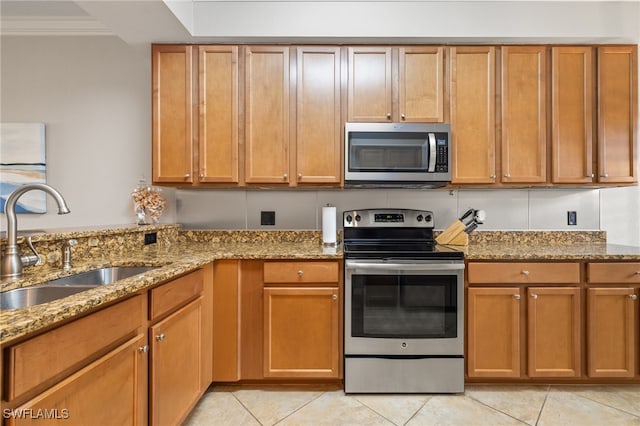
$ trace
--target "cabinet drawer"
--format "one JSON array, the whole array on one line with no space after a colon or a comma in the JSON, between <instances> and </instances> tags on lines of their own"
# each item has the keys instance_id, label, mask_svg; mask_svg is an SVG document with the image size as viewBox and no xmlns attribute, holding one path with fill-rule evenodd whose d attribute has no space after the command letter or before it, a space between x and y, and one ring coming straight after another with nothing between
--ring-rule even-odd
<instances>
[{"instance_id":1,"label":"cabinet drawer","mask_svg":"<svg viewBox=\"0 0 640 426\"><path fill-rule=\"evenodd\" d=\"M588 263L588 282L593 283L633 283L640 284L640 263Z\"/></svg>"},{"instance_id":2,"label":"cabinet drawer","mask_svg":"<svg viewBox=\"0 0 640 426\"><path fill-rule=\"evenodd\" d=\"M490 263L469 263L468 268L468 281L470 284L475 283L506 283L510 284L519 283L580 283L580 263L556 263L534 262L500 263L492 262Z\"/></svg>"},{"instance_id":3,"label":"cabinet drawer","mask_svg":"<svg viewBox=\"0 0 640 426\"><path fill-rule=\"evenodd\" d=\"M292 262L264 262L264 283L316 283L329 282L334 283L339 281L339 273L338 262L334 261L314 261Z\"/></svg>"},{"instance_id":4,"label":"cabinet drawer","mask_svg":"<svg viewBox=\"0 0 640 426\"><path fill-rule=\"evenodd\" d=\"M144 316L144 296L137 296L67 324L9 348L8 353L8 399L12 400L37 387L44 388L68 373L82 366L96 355L127 337L131 336L141 327Z\"/></svg>"},{"instance_id":5,"label":"cabinet drawer","mask_svg":"<svg viewBox=\"0 0 640 426\"><path fill-rule=\"evenodd\" d=\"M200 269L187 275L183 276L151 290L150 295L150 320L154 320L185 304L203 293L203 274Z\"/></svg>"}]
</instances>

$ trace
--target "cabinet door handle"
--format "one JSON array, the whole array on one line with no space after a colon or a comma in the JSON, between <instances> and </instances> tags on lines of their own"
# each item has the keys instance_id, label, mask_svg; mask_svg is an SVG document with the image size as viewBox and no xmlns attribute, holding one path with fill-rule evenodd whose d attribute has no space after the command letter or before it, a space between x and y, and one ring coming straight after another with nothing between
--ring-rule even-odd
<instances>
[{"instance_id":1,"label":"cabinet door handle","mask_svg":"<svg viewBox=\"0 0 640 426\"><path fill-rule=\"evenodd\" d=\"M519 300L521 299L521 295L520 294L516 294L512 297L514 297L514 299Z\"/></svg>"},{"instance_id":2,"label":"cabinet door handle","mask_svg":"<svg viewBox=\"0 0 640 426\"><path fill-rule=\"evenodd\" d=\"M286 173L283 174L283 178L284 180L288 179L288 174Z\"/></svg>"},{"instance_id":3,"label":"cabinet door handle","mask_svg":"<svg viewBox=\"0 0 640 426\"><path fill-rule=\"evenodd\" d=\"M298 180L302 179L303 175L300 173L298 173L297 176Z\"/></svg>"},{"instance_id":4,"label":"cabinet door handle","mask_svg":"<svg viewBox=\"0 0 640 426\"><path fill-rule=\"evenodd\" d=\"M190 173L185 173L184 178L186 179L190 177Z\"/></svg>"},{"instance_id":5,"label":"cabinet door handle","mask_svg":"<svg viewBox=\"0 0 640 426\"><path fill-rule=\"evenodd\" d=\"M402 115L401 113L401 119L404 120L406 119L404 112Z\"/></svg>"},{"instance_id":6,"label":"cabinet door handle","mask_svg":"<svg viewBox=\"0 0 640 426\"><path fill-rule=\"evenodd\" d=\"M162 334L156 335L156 341L160 342L161 341L165 340L166 337L164 333L160 333Z\"/></svg>"},{"instance_id":7,"label":"cabinet door handle","mask_svg":"<svg viewBox=\"0 0 640 426\"><path fill-rule=\"evenodd\" d=\"M522 269L521 274L525 276L529 276L530 272L527 270L523 270Z\"/></svg>"},{"instance_id":8,"label":"cabinet door handle","mask_svg":"<svg viewBox=\"0 0 640 426\"><path fill-rule=\"evenodd\" d=\"M603 178L608 178L609 177L607 173L605 173L600 176Z\"/></svg>"},{"instance_id":9,"label":"cabinet door handle","mask_svg":"<svg viewBox=\"0 0 640 426\"><path fill-rule=\"evenodd\" d=\"M496 175L495 174L491 174L493 175L490 175L490 179L495 180L496 179Z\"/></svg>"},{"instance_id":10,"label":"cabinet door handle","mask_svg":"<svg viewBox=\"0 0 640 426\"><path fill-rule=\"evenodd\" d=\"M390 112L386 114L387 119L391 119L391 113Z\"/></svg>"},{"instance_id":11,"label":"cabinet door handle","mask_svg":"<svg viewBox=\"0 0 640 426\"><path fill-rule=\"evenodd\" d=\"M532 293L531 296L531 298L535 300L536 299L538 298L538 295L534 293Z\"/></svg>"},{"instance_id":12,"label":"cabinet door handle","mask_svg":"<svg viewBox=\"0 0 640 426\"><path fill-rule=\"evenodd\" d=\"M333 294L332 296L332 300L336 301L338 299L338 295L337 294Z\"/></svg>"},{"instance_id":13,"label":"cabinet door handle","mask_svg":"<svg viewBox=\"0 0 640 426\"><path fill-rule=\"evenodd\" d=\"M630 294L629 297L630 299L635 301L637 299L637 295L635 294Z\"/></svg>"},{"instance_id":14,"label":"cabinet door handle","mask_svg":"<svg viewBox=\"0 0 640 426\"><path fill-rule=\"evenodd\" d=\"M147 345L146 345L139 347L138 350L140 353L147 353L149 350L149 346Z\"/></svg>"},{"instance_id":15,"label":"cabinet door handle","mask_svg":"<svg viewBox=\"0 0 640 426\"><path fill-rule=\"evenodd\" d=\"M298 270L297 273L298 276L301 277L302 277L304 273L303 270Z\"/></svg>"},{"instance_id":16,"label":"cabinet door handle","mask_svg":"<svg viewBox=\"0 0 640 426\"><path fill-rule=\"evenodd\" d=\"M510 178L510 174L509 173L505 173L504 176L506 178Z\"/></svg>"}]
</instances>

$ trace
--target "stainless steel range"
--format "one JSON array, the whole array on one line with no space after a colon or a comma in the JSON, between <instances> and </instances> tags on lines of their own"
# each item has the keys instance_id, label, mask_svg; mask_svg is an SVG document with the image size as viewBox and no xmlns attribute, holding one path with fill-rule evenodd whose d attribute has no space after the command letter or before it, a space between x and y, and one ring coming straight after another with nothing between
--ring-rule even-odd
<instances>
[{"instance_id":1,"label":"stainless steel range","mask_svg":"<svg viewBox=\"0 0 640 426\"><path fill-rule=\"evenodd\" d=\"M464 256L462 252L436 245L433 237L434 215L431 211L391 209L370 209L343 212L345 273L345 393L458 393L464 391L464 307L463 284Z\"/></svg>"}]
</instances>

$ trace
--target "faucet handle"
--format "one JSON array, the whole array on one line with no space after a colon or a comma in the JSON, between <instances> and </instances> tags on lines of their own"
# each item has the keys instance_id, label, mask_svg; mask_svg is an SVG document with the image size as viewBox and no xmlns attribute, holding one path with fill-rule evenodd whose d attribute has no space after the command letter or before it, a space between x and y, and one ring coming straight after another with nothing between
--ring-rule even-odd
<instances>
[{"instance_id":1,"label":"faucet handle","mask_svg":"<svg viewBox=\"0 0 640 426\"><path fill-rule=\"evenodd\" d=\"M70 239L64 244L68 247L72 247L77 245L78 243L76 239Z\"/></svg>"},{"instance_id":2,"label":"faucet handle","mask_svg":"<svg viewBox=\"0 0 640 426\"><path fill-rule=\"evenodd\" d=\"M27 236L27 244L31 251L32 251L33 255L27 255L21 256L21 259L23 266L38 266L42 264L42 257L38 253L35 248L32 241L32 235Z\"/></svg>"}]
</instances>

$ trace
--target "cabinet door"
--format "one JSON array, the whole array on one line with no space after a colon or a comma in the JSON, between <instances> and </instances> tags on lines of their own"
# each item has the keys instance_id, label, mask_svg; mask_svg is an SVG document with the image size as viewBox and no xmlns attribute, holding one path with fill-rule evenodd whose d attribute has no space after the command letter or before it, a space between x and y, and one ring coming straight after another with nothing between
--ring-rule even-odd
<instances>
[{"instance_id":1,"label":"cabinet door","mask_svg":"<svg viewBox=\"0 0 640 426\"><path fill-rule=\"evenodd\" d=\"M290 91L289 70L289 47L245 47L245 182L250 183L289 183L289 95Z\"/></svg>"},{"instance_id":2,"label":"cabinet door","mask_svg":"<svg viewBox=\"0 0 640 426\"><path fill-rule=\"evenodd\" d=\"M348 53L348 121L357 122L389 122L393 120L392 114L393 110L392 91L392 49L388 47L350 47Z\"/></svg>"},{"instance_id":3,"label":"cabinet door","mask_svg":"<svg viewBox=\"0 0 640 426\"><path fill-rule=\"evenodd\" d=\"M296 151L296 183L332 183L339 184L341 180L342 157L341 140L341 108L340 49L336 47L298 47L297 52Z\"/></svg>"},{"instance_id":4,"label":"cabinet door","mask_svg":"<svg viewBox=\"0 0 640 426\"><path fill-rule=\"evenodd\" d=\"M546 181L546 48L542 46L509 46L502 49L502 181L506 183L541 183Z\"/></svg>"},{"instance_id":5,"label":"cabinet door","mask_svg":"<svg viewBox=\"0 0 640 426\"><path fill-rule=\"evenodd\" d=\"M578 46L574 47L552 47L552 54L552 160L552 183L590 183L594 181L593 168L593 138L592 134L593 116L593 73L592 48L588 46Z\"/></svg>"},{"instance_id":6,"label":"cabinet door","mask_svg":"<svg viewBox=\"0 0 640 426\"><path fill-rule=\"evenodd\" d=\"M496 183L496 146L495 123L495 47L451 47L451 91L452 161L452 183L464 184L471 183Z\"/></svg>"},{"instance_id":7,"label":"cabinet door","mask_svg":"<svg viewBox=\"0 0 640 426\"><path fill-rule=\"evenodd\" d=\"M637 296L633 288L588 288L587 342L588 352L587 364L589 377L633 377L635 373L638 340L638 331L636 327L635 314L637 307Z\"/></svg>"},{"instance_id":8,"label":"cabinet door","mask_svg":"<svg viewBox=\"0 0 640 426\"><path fill-rule=\"evenodd\" d=\"M580 288L576 287L557 288L549 287L531 287L527 289L528 299L528 373L530 377L579 377L581 373L581 338Z\"/></svg>"},{"instance_id":9,"label":"cabinet door","mask_svg":"<svg viewBox=\"0 0 640 426\"><path fill-rule=\"evenodd\" d=\"M637 76L637 46L610 47L598 47L598 159L599 181L605 183L628 183L637 181L637 129L638 99Z\"/></svg>"},{"instance_id":10,"label":"cabinet door","mask_svg":"<svg viewBox=\"0 0 640 426\"><path fill-rule=\"evenodd\" d=\"M200 91L199 108L200 115L199 130L199 171L198 182L226 182L239 183L238 132L238 46L199 46L199 65Z\"/></svg>"},{"instance_id":11,"label":"cabinet door","mask_svg":"<svg viewBox=\"0 0 640 426\"><path fill-rule=\"evenodd\" d=\"M202 364L201 351L201 332L202 304L200 298L179 310L150 328L151 356L150 381L150 397L151 425L170 424L179 424L186 416L197 401L201 394L201 368Z\"/></svg>"},{"instance_id":12,"label":"cabinet door","mask_svg":"<svg viewBox=\"0 0 640 426\"><path fill-rule=\"evenodd\" d=\"M339 348L339 293L338 288L274 288L266 287L264 291L264 377L297 377L338 378L340 357Z\"/></svg>"},{"instance_id":13,"label":"cabinet door","mask_svg":"<svg viewBox=\"0 0 640 426\"><path fill-rule=\"evenodd\" d=\"M468 288L468 319L467 334L468 348L467 353L468 377L520 377L521 337L520 306L521 290L515 286L505 288Z\"/></svg>"},{"instance_id":14,"label":"cabinet door","mask_svg":"<svg viewBox=\"0 0 640 426\"><path fill-rule=\"evenodd\" d=\"M160 183L193 183L193 82L192 47L183 45L154 45L152 51L152 86L153 90L152 101L153 106L152 121L153 181Z\"/></svg>"},{"instance_id":15,"label":"cabinet door","mask_svg":"<svg viewBox=\"0 0 640 426\"><path fill-rule=\"evenodd\" d=\"M61 423L67 425L145 425L147 417L147 355L146 336L139 335L21 406L15 412L26 414L20 418L16 417L7 420L7 425L36 425L44 423Z\"/></svg>"},{"instance_id":16,"label":"cabinet door","mask_svg":"<svg viewBox=\"0 0 640 426\"><path fill-rule=\"evenodd\" d=\"M444 76L444 47L430 47L399 47L399 71L398 84L399 117L400 121L415 122L443 122Z\"/></svg>"}]
</instances>

